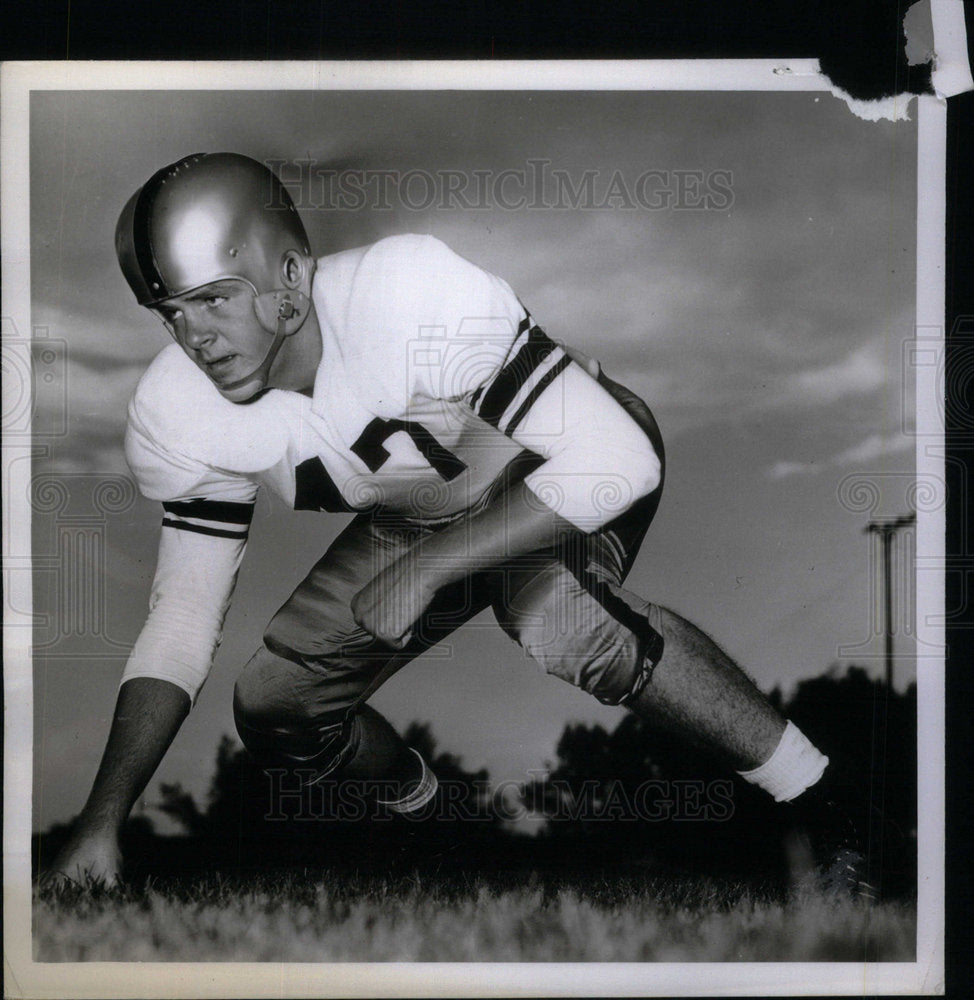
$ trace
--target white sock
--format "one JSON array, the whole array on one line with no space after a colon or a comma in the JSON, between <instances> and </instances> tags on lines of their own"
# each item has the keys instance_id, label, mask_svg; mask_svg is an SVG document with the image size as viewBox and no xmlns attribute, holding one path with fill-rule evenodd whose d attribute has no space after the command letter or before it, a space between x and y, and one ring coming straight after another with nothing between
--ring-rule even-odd
<instances>
[{"instance_id":1,"label":"white sock","mask_svg":"<svg viewBox=\"0 0 974 1000\"><path fill-rule=\"evenodd\" d=\"M396 800L379 800L379 804L387 806L394 811L402 813L408 813L418 810L428 803L435 795L438 787L438 782L436 777L426 764L422 756L413 748L409 748L419 760L422 770L421 778L417 786L403 798Z\"/></svg>"},{"instance_id":2,"label":"white sock","mask_svg":"<svg viewBox=\"0 0 974 1000\"><path fill-rule=\"evenodd\" d=\"M818 781L822 776L830 759L822 754L792 722L788 721L777 747L769 759L754 770L737 772L746 780L764 789L778 802L791 801Z\"/></svg>"}]
</instances>

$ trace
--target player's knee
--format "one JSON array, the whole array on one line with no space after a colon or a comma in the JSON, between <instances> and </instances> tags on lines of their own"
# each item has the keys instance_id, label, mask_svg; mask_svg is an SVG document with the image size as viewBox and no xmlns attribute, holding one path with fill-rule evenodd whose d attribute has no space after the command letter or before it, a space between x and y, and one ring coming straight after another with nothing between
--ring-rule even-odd
<instances>
[{"instance_id":1,"label":"player's knee","mask_svg":"<svg viewBox=\"0 0 974 1000\"><path fill-rule=\"evenodd\" d=\"M632 655L628 655L614 657L594 671L581 687L605 705L623 705L641 689L648 679L650 666L638 653Z\"/></svg>"},{"instance_id":2,"label":"player's knee","mask_svg":"<svg viewBox=\"0 0 974 1000\"><path fill-rule=\"evenodd\" d=\"M603 654L591 662L585 663L578 673L576 684L603 704L612 705L623 704L644 686L649 666L642 657L637 642L630 640Z\"/></svg>"},{"instance_id":3,"label":"player's knee","mask_svg":"<svg viewBox=\"0 0 974 1000\"><path fill-rule=\"evenodd\" d=\"M318 675L261 647L244 668L235 686L233 708L236 729L244 746L262 768L287 767L303 769L315 774L316 780L341 768L355 752L355 733L349 722L347 705L335 704L330 686Z\"/></svg>"},{"instance_id":4,"label":"player's knee","mask_svg":"<svg viewBox=\"0 0 974 1000\"><path fill-rule=\"evenodd\" d=\"M550 636L530 635L523 636L522 643L527 652L550 674L568 682L593 696L603 704L621 705L645 684L653 664L645 656L645 644L636 633L626 630L616 630L612 635L570 635L559 641Z\"/></svg>"},{"instance_id":5,"label":"player's knee","mask_svg":"<svg viewBox=\"0 0 974 1000\"><path fill-rule=\"evenodd\" d=\"M301 684L303 668L274 654L265 647L261 647L244 667L235 685L233 700L234 719L240 738L248 749L258 745L286 742L313 725L321 714L320 698L313 700L308 697Z\"/></svg>"},{"instance_id":6,"label":"player's knee","mask_svg":"<svg viewBox=\"0 0 974 1000\"><path fill-rule=\"evenodd\" d=\"M641 614L627 614L625 623L611 616L602 620L596 627L552 629L543 619L519 629L518 639L525 650L550 674L568 682L592 695L602 703L612 705L625 704L646 685L663 649L661 609L649 603Z\"/></svg>"}]
</instances>

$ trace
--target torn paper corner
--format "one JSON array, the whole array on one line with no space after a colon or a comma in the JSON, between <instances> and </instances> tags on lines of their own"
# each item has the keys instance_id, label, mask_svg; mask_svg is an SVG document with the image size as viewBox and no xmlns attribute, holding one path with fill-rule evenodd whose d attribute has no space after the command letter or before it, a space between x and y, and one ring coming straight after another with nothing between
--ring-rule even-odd
<instances>
[{"instance_id":1,"label":"torn paper corner","mask_svg":"<svg viewBox=\"0 0 974 1000\"><path fill-rule=\"evenodd\" d=\"M905 52L908 65L915 66L931 63L935 53L933 24L930 0L920 0L908 8L903 18L902 26L906 41Z\"/></svg>"},{"instance_id":2,"label":"torn paper corner","mask_svg":"<svg viewBox=\"0 0 974 1000\"><path fill-rule=\"evenodd\" d=\"M937 98L943 100L960 93L974 90L968 51L963 2L959 0L920 0L908 7L903 19L903 32L906 40L905 55L909 66L932 64L931 81ZM915 95L907 92L875 100L856 99L826 78L831 93L845 102L854 115L868 121L910 121L910 105Z\"/></svg>"},{"instance_id":3,"label":"torn paper corner","mask_svg":"<svg viewBox=\"0 0 974 1000\"><path fill-rule=\"evenodd\" d=\"M968 52L964 5L960 0L925 0L929 2L933 41L933 64L932 81L936 96L942 100L974 89Z\"/></svg>"}]
</instances>

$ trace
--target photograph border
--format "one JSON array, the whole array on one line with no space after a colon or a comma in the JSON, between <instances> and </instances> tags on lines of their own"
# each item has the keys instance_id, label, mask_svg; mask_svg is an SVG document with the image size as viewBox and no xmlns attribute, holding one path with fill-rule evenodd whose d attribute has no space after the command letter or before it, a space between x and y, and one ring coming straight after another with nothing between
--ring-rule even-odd
<instances>
[{"instance_id":1,"label":"photograph border","mask_svg":"<svg viewBox=\"0 0 974 1000\"><path fill-rule=\"evenodd\" d=\"M918 654L919 864L917 958L915 963L538 963L338 964L324 965L253 963L35 963L31 957L30 805L33 695L30 665L31 558L16 542L31 538L28 492L30 441L10 441L5 428L3 466L5 729L4 792L5 959L8 995L38 997L169 996L221 997L236 989L249 996L545 995L688 995L745 994L796 995L814 989L814 994L935 993L943 989L944 878L943 777L944 662L942 653L922 655L920 649L943 651L945 611L942 588L930 582L945 565L943 507L917 511L916 629ZM29 109L31 92L43 90L342 90L347 89L648 90L835 91L814 60L706 60L669 61L334 63L165 63L165 86L154 63L7 63L2 67L0 137L3 232L3 335L24 337L31 329L30 274ZM898 97L898 113L918 118L916 337L942 360L944 351L945 103L935 96ZM943 481L943 364L916 365L916 478Z\"/></svg>"}]
</instances>

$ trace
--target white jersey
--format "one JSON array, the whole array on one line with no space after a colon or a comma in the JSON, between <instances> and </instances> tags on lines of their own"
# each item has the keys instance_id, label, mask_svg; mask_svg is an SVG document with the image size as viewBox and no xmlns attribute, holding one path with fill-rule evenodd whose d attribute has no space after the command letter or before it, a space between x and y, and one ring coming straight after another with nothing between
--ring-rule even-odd
<instances>
[{"instance_id":1,"label":"white jersey","mask_svg":"<svg viewBox=\"0 0 974 1000\"><path fill-rule=\"evenodd\" d=\"M247 405L228 402L176 344L164 349L146 372L130 405L126 452L143 494L164 503L163 532L149 615L123 677L154 676L177 683L195 697L209 669L230 600L259 486L266 486L292 508L331 511L378 511L429 522L447 519L477 503L517 455L537 456L525 484L542 502L584 531L594 531L657 486L660 470L639 427L584 368L539 329L506 283L466 261L431 236L401 236L320 259L311 291L322 334L322 356L312 396L274 389Z\"/></svg>"}]
</instances>

